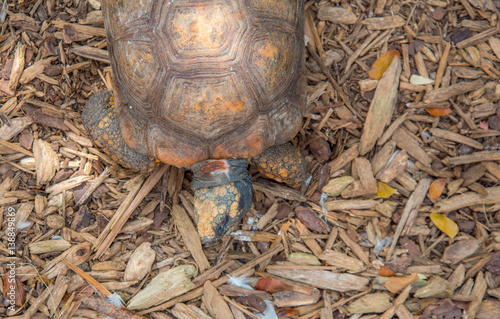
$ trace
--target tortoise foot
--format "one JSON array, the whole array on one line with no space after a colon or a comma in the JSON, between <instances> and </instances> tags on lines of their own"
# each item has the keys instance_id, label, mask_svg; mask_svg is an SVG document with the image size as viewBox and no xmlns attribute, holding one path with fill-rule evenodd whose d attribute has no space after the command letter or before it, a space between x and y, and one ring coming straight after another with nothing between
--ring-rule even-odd
<instances>
[{"instance_id":1,"label":"tortoise foot","mask_svg":"<svg viewBox=\"0 0 500 319\"><path fill-rule=\"evenodd\" d=\"M111 158L125 167L129 168L136 171L146 171L152 169L156 164L153 158L137 152L129 147L126 143L122 135L118 120L117 120L113 97L111 91L106 90L93 95L86 104L82 113L82 122L90 134L96 145L102 148L105 153L111 156Z\"/></svg>"},{"instance_id":2,"label":"tortoise foot","mask_svg":"<svg viewBox=\"0 0 500 319\"><path fill-rule=\"evenodd\" d=\"M252 158L250 162L257 167L259 171L269 178L289 185L293 187L299 186L304 180L306 176L306 165L305 160L298 149L290 143L275 146L267 149L259 155Z\"/></svg>"},{"instance_id":3,"label":"tortoise foot","mask_svg":"<svg viewBox=\"0 0 500 319\"><path fill-rule=\"evenodd\" d=\"M208 160L193 165L192 169L194 174L194 178L192 187L195 191L195 204L194 202L195 215L199 236L204 244L211 244L217 242L230 232L237 226L241 219L250 209L252 199L253 191L250 178L247 171L248 164L246 160Z\"/></svg>"}]
</instances>

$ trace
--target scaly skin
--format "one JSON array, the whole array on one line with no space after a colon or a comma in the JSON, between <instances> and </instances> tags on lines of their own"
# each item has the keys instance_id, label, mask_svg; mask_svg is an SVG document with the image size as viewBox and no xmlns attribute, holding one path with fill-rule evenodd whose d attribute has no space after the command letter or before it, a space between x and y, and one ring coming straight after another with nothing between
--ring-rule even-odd
<instances>
[{"instance_id":1,"label":"scaly skin","mask_svg":"<svg viewBox=\"0 0 500 319\"><path fill-rule=\"evenodd\" d=\"M95 143L107 154L115 161L126 167L136 171L150 171L156 164L153 158L139 153L135 151L128 146L123 138L117 118L111 91L102 91L90 97L82 113L82 122L90 134Z\"/></svg>"},{"instance_id":2,"label":"scaly skin","mask_svg":"<svg viewBox=\"0 0 500 319\"><path fill-rule=\"evenodd\" d=\"M249 179L242 180L218 186L201 188L195 191L195 215L199 236L204 244L211 244L218 241L237 226L242 217L248 212L250 208L253 189Z\"/></svg>"},{"instance_id":3,"label":"scaly skin","mask_svg":"<svg viewBox=\"0 0 500 319\"><path fill-rule=\"evenodd\" d=\"M269 178L289 185L293 187L297 187L304 181L306 174L306 165L305 160L298 149L290 143L280 145L269 148L259 155L251 158L250 162L257 167L259 171Z\"/></svg>"}]
</instances>

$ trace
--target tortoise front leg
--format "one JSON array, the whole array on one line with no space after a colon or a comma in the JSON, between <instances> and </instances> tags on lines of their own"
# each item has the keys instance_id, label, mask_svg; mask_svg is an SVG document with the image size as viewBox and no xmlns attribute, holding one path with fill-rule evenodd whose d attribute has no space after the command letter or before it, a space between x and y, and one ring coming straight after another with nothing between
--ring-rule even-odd
<instances>
[{"instance_id":1,"label":"tortoise front leg","mask_svg":"<svg viewBox=\"0 0 500 319\"><path fill-rule=\"evenodd\" d=\"M138 153L127 145L123 137L117 117L114 105L114 100L111 91L102 91L89 98L82 113L82 122L90 134L96 145L102 148L104 152L111 156L113 160L128 168L137 171L147 171L154 167L156 163L152 158L146 155Z\"/></svg>"},{"instance_id":2,"label":"tortoise front leg","mask_svg":"<svg viewBox=\"0 0 500 319\"><path fill-rule=\"evenodd\" d=\"M305 160L298 149L290 143L280 145L269 148L259 155L251 158L250 162L257 167L259 171L268 177L279 182L285 183L293 187L297 187L305 180L306 174L306 165Z\"/></svg>"}]
</instances>

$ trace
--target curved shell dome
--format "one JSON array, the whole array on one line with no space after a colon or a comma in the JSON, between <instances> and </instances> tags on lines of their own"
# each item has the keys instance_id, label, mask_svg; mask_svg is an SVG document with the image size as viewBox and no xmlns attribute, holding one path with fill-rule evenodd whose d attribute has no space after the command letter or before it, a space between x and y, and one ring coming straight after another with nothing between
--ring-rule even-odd
<instances>
[{"instance_id":1,"label":"curved shell dome","mask_svg":"<svg viewBox=\"0 0 500 319\"><path fill-rule=\"evenodd\" d=\"M149 154L168 164L186 167L208 158L249 158L274 145L285 143L295 135L301 124L306 95L303 68L303 2L299 0L224 0L217 1L169 0L103 0L103 11L114 78L114 91L121 128L127 144L139 152Z\"/></svg>"}]
</instances>

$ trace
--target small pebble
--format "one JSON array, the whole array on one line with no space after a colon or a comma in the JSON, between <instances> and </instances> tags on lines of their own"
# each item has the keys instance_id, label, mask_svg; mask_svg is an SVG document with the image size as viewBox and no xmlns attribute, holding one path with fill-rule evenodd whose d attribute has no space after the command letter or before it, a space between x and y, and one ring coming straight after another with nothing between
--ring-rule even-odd
<instances>
[{"instance_id":1,"label":"small pebble","mask_svg":"<svg viewBox=\"0 0 500 319\"><path fill-rule=\"evenodd\" d=\"M467 155L472 153L473 152L473 148L472 147L468 145L462 144L459 149L459 155Z\"/></svg>"},{"instance_id":2,"label":"small pebble","mask_svg":"<svg viewBox=\"0 0 500 319\"><path fill-rule=\"evenodd\" d=\"M457 221L457 224L461 232L467 233L471 233L474 230L475 226L475 222L470 220L462 220L464 219Z\"/></svg>"},{"instance_id":3,"label":"small pebble","mask_svg":"<svg viewBox=\"0 0 500 319\"><path fill-rule=\"evenodd\" d=\"M443 19L447 12L444 8L440 7L436 7L434 11L432 16L435 20L439 21Z\"/></svg>"},{"instance_id":4,"label":"small pebble","mask_svg":"<svg viewBox=\"0 0 500 319\"><path fill-rule=\"evenodd\" d=\"M492 115L494 116L490 116L488 120L488 125L490 129L496 130L500 130L500 118L496 115Z\"/></svg>"}]
</instances>

